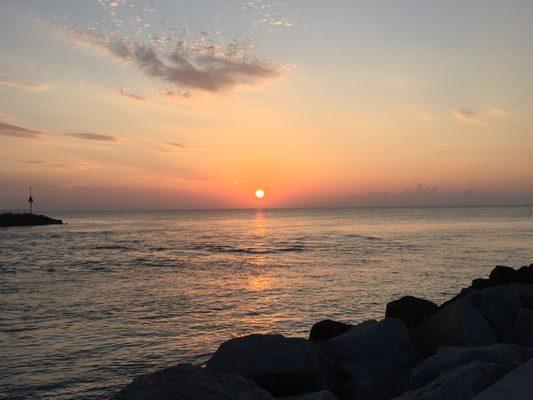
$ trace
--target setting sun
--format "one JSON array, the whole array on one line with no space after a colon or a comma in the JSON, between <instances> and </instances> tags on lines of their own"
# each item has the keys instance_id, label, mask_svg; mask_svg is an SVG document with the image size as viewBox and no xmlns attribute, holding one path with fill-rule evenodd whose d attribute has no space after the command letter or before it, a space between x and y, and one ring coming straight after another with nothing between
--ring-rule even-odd
<instances>
[{"instance_id":1,"label":"setting sun","mask_svg":"<svg viewBox=\"0 0 533 400\"><path fill-rule=\"evenodd\" d=\"M263 189L258 189L255 191L255 195L257 199L262 199L265 195L265 193Z\"/></svg>"}]
</instances>

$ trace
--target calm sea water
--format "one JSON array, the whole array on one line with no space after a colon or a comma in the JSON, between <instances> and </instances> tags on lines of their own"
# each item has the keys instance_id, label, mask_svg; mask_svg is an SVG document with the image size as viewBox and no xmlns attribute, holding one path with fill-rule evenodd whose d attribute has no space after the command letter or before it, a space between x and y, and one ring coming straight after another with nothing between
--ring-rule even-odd
<instances>
[{"instance_id":1,"label":"calm sea water","mask_svg":"<svg viewBox=\"0 0 533 400\"><path fill-rule=\"evenodd\" d=\"M382 317L387 302L407 293L440 302L454 294L474 278L487 275L494 264L520 266L533 262L533 207L498 208L355 209L129 212L54 214L68 224L61 226L0 229L0 398L78 399L106 398L136 375L184 361L203 363L222 340L252 332L279 332L292 336L306 336L313 322L326 318L355 322Z\"/></svg>"}]
</instances>

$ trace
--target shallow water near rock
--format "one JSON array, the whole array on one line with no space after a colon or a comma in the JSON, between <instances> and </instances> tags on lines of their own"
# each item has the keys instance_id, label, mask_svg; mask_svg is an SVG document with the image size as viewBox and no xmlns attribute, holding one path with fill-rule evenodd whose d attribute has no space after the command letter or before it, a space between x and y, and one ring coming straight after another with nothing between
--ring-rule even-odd
<instances>
[{"instance_id":1,"label":"shallow water near rock","mask_svg":"<svg viewBox=\"0 0 533 400\"><path fill-rule=\"evenodd\" d=\"M62 219L67 225L0 229L0 355L0 397L13 398L70 399L107 398L135 376L182 362L203 363L222 341L242 334L276 332L305 338L314 322L328 318L354 323L383 316L387 301L409 294L441 303L477 277L486 276L495 264L518 266L529 264L533 258L533 207L527 207L469 208L268 210L50 213L51 217Z\"/></svg>"}]
</instances>

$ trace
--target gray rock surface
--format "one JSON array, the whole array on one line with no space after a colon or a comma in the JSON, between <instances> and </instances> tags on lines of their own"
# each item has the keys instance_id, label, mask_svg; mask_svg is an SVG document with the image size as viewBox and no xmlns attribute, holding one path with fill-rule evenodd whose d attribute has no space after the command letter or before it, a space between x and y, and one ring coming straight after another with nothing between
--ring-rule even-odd
<instances>
[{"instance_id":1,"label":"gray rock surface","mask_svg":"<svg viewBox=\"0 0 533 400\"><path fill-rule=\"evenodd\" d=\"M324 351L332 363L340 380L339 397L353 398L373 395L378 397L395 391L394 379L402 370L409 369L420 360L420 356L412 344L408 330L402 321L391 318L387 318L378 322L374 321L367 321L352 328L346 333L329 340L323 344Z\"/></svg>"},{"instance_id":2,"label":"gray rock surface","mask_svg":"<svg viewBox=\"0 0 533 400\"><path fill-rule=\"evenodd\" d=\"M466 297L477 310L484 316L494 333L495 338L500 342L509 342L514 330L514 325L521 303L519 293L512 287L506 285L487 288L472 294Z\"/></svg>"},{"instance_id":3,"label":"gray rock surface","mask_svg":"<svg viewBox=\"0 0 533 400\"><path fill-rule=\"evenodd\" d=\"M483 361L473 361L473 362L460 366L443 374L428 384L420 388L405 393L399 396L394 398L394 400L465 400L469 399L499 379L503 374L502 370L497 364Z\"/></svg>"},{"instance_id":4,"label":"gray rock surface","mask_svg":"<svg viewBox=\"0 0 533 400\"><path fill-rule=\"evenodd\" d=\"M187 364L182 364L137 377L111 399L113 400L223 400L274 400L274 397L251 381L236 373L225 374L209 371L204 368Z\"/></svg>"},{"instance_id":5,"label":"gray rock surface","mask_svg":"<svg viewBox=\"0 0 533 400\"><path fill-rule=\"evenodd\" d=\"M236 372L254 381L260 386L277 397L313 392L332 388L335 383L335 376L333 370L322 349L319 345L309 340L286 338L281 335L260 335L256 334L230 340L223 343L208 362L207 369L211 371L224 372Z\"/></svg>"},{"instance_id":6,"label":"gray rock surface","mask_svg":"<svg viewBox=\"0 0 533 400\"><path fill-rule=\"evenodd\" d=\"M486 320L467 299L462 299L443 308L436 314L417 328L413 336L413 340L416 347L423 355L428 356L434 354L439 348L446 347L469 347L490 345L496 343L493 332Z\"/></svg>"},{"instance_id":7,"label":"gray rock surface","mask_svg":"<svg viewBox=\"0 0 533 400\"><path fill-rule=\"evenodd\" d=\"M531 351L511 344L495 344L490 346L466 348L462 347L450 347L439 349L436 354L421 362L414 367L410 373L409 386L412 390L427 384L441 375L459 366L464 365L476 360L481 361L494 363L502 367L504 372L512 370L527 360L533 355Z\"/></svg>"},{"instance_id":8,"label":"gray rock surface","mask_svg":"<svg viewBox=\"0 0 533 400\"><path fill-rule=\"evenodd\" d=\"M529 400L532 398L531 379L533 375L533 360L530 360L512 371L475 396L470 400Z\"/></svg>"},{"instance_id":9,"label":"gray rock surface","mask_svg":"<svg viewBox=\"0 0 533 400\"><path fill-rule=\"evenodd\" d=\"M511 342L518 344L522 346L533 346L533 310L521 308L518 313L513 334L511 338Z\"/></svg>"},{"instance_id":10,"label":"gray rock surface","mask_svg":"<svg viewBox=\"0 0 533 400\"><path fill-rule=\"evenodd\" d=\"M510 284L505 287L511 287L517 291L519 295L521 302L522 308L533 309L533 284L515 283Z\"/></svg>"},{"instance_id":11,"label":"gray rock surface","mask_svg":"<svg viewBox=\"0 0 533 400\"><path fill-rule=\"evenodd\" d=\"M325 390L326 391L321 391L292 396L282 397L283 398L278 398L278 400L337 400L337 399L334 395L334 394L329 391Z\"/></svg>"}]
</instances>

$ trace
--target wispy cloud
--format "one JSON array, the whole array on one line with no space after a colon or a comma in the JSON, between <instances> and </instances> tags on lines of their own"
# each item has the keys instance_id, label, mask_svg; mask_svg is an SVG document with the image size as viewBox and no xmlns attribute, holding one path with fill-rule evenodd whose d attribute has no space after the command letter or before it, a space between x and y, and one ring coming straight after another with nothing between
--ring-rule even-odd
<instances>
[{"instance_id":1,"label":"wispy cloud","mask_svg":"<svg viewBox=\"0 0 533 400\"><path fill-rule=\"evenodd\" d=\"M131 93L127 91L127 88L122 88L119 90L119 94L125 97L138 101L146 101L146 98L142 96Z\"/></svg>"},{"instance_id":2,"label":"wispy cloud","mask_svg":"<svg viewBox=\"0 0 533 400\"><path fill-rule=\"evenodd\" d=\"M28 164L43 164L47 163L46 161L42 160L24 160L26 161L21 161L21 163Z\"/></svg>"},{"instance_id":3,"label":"wispy cloud","mask_svg":"<svg viewBox=\"0 0 533 400\"><path fill-rule=\"evenodd\" d=\"M505 108L501 107L494 107L490 109L490 113L495 116L499 117L503 117L509 114L509 110Z\"/></svg>"},{"instance_id":4,"label":"wispy cloud","mask_svg":"<svg viewBox=\"0 0 533 400\"><path fill-rule=\"evenodd\" d=\"M58 29L71 40L80 45L91 45L106 52L118 60L135 66L148 77L160 79L178 87L216 92L225 89L231 89L241 85L254 85L269 79L277 78L281 73L282 68L274 63L258 59L251 54L251 47L249 43L234 40L225 48L202 41L191 43L183 41L178 43L175 49L169 53L164 53L158 48L112 34L98 32L96 29L67 28Z\"/></svg>"},{"instance_id":5,"label":"wispy cloud","mask_svg":"<svg viewBox=\"0 0 533 400\"><path fill-rule=\"evenodd\" d=\"M75 138L84 140L99 141L103 141L108 142L118 140L114 136L96 133L66 133L65 135Z\"/></svg>"},{"instance_id":6,"label":"wispy cloud","mask_svg":"<svg viewBox=\"0 0 533 400\"><path fill-rule=\"evenodd\" d=\"M176 142L167 142L165 143L171 146L176 147L183 149L187 149L190 147L187 145L182 143Z\"/></svg>"},{"instance_id":7,"label":"wispy cloud","mask_svg":"<svg viewBox=\"0 0 533 400\"><path fill-rule=\"evenodd\" d=\"M0 85L14 87L30 91L46 91L50 90L52 86L50 84L42 83L36 83L13 77L8 76L0 73Z\"/></svg>"},{"instance_id":8,"label":"wispy cloud","mask_svg":"<svg viewBox=\"0 0 533 400\"><path fill-rule=\"evenodd\" d=\"M466 108L462 108L456 109L451 110L452 115L459 121L463 123L467 123L482 126L487 126L490 124L486 121L480 118L476 112Z\"/></svg>"},{"instance_id":9,"label":"wispy cloud","mask_svg":"<svg viewBox=\"0 0 533 400\"><path fill-rule=\"evenodd\" d=\"M166 98L175 100L178 99L186 99L191 97L193 95L189 92L185 91L167 90L165 89L161 89L157 91L157 94Z\"/></svg>"},{"instance_id":10,"label":"wispy cloud","mask_svg":"<svg viewBox=\"0 0 533 400\"><path fill-rule=\"evenodd\" d=\"M37 139L43 137L45 133L38 131L29 129L19 126L7 123L0 121L0 135L5 136L18 138L33 139Z\"/></svg>"}]
</instances>

